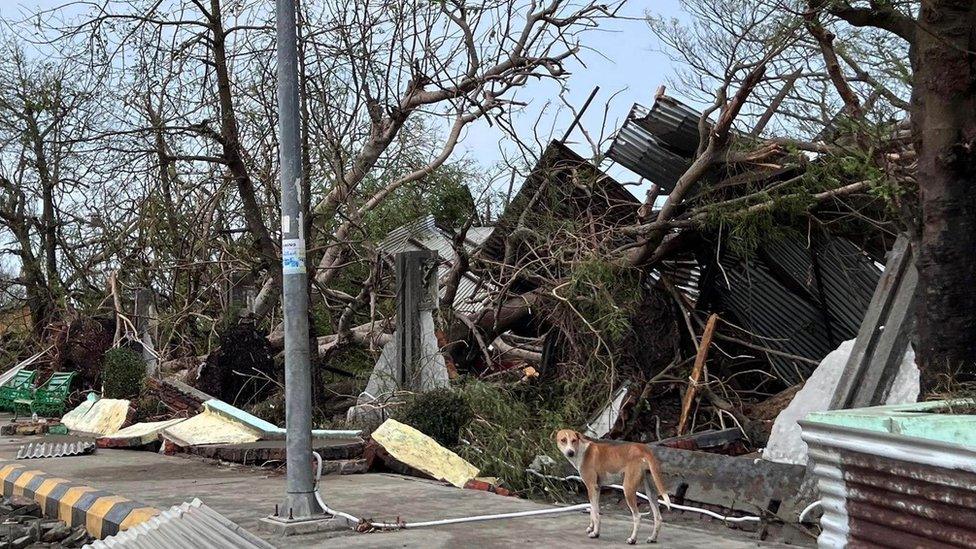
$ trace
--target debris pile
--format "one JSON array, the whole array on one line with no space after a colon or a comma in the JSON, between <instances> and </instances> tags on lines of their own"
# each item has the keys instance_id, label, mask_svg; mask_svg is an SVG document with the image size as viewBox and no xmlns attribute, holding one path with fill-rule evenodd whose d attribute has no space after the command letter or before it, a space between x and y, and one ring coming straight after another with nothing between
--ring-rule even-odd
<instances>
[{"instance_id":1,"label":"debris pile","mask_svg":"<svg viewBox=\"0 0 976 549\"><path fill-rule=\"evenodd\" d=\"M3 498L0 502L0 546L11 549L40 548L80 548L92 542L92 538L82 526L72 528L59 520L42 518L40 506L31 499L15 496Z\"/></svg>"},{"instance_id":2,"label":"debris pile","mask_svg":"<svg viewBox=\"0 0 976 549\"><path fill-rule=\"evenodd\" d=\"M829 409L843 391L855 402L856 369L880 360L885 373L870 390L887 396L892 379L898 388L890 398L910 402L919 390L902 320L881 313L909 309L888 307L881 264L914 269L883 202L877 200L845 149L820 143L815 152L754 136L737 136L742 145L712 161L688 190L680 182L708 136L711 120L661 91L649 109L636 104L605 155L654 183L644 201L561 141L550 142L495 220L471 218L453 226L428 216L394 229L370 242L369 270L316 282L317 298L311 318L318 351L313 360L313 412L315 448L335 459L326 469L349 471L378 468L518 494L568 500L578 488L563 481L565 461L550 440L553 430L570 426L593 438L627 439L657 446L675 499L734 511L762 509L786 522L808 498L797 420L810 411ZM281 326L240 311L237 287L229 289L225 318L184 327L205 343L154 344L144 321L134 335L121 312L116 323L80 318L52 329L50 352L31 369L78 372L63 423L71 431L96 434L101 447L189 452L245 462L278 463L283 458L284 378ZM117 384L105 371L106 355L145 361L136 383ZM856 204L857 216L847 215L824 181ZM122 386L116 398L82 400L83 393ZM915 287L909 284L895 292L907 301ZM674 205L661 194L683 191ZM904 147L896 134L890 146Z\"/></svg>"}]
</instances>

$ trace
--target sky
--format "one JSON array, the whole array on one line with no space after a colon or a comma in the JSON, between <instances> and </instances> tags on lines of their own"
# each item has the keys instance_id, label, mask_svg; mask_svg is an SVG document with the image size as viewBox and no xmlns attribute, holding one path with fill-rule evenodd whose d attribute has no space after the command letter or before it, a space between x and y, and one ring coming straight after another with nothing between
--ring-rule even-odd
<instances>
[{"instance_id":1,"label":"sky","mask_svg":"<svg viewBox=\"0 0 976 549\"><path fill-rule=\"evenodd\" d=\"M656 89L665 83L675 69L670 59L660 51L658 42L646 24L647 13L667 17L681 17L678 0L629 0L618 13L619 19L602 21L600 28L584 34L580 61L570 60L565 67L570 74L566 81L568 101L579 109L596 85L601 88L580 123L596 138L602 129L607 137L619 128L634 102L650 106ZM558 85L550 80L533 80L516 94L515 99L528 104L512 116L514 125L520 136L532 137L535 124L541 133L536 155L548 140L560 138L573 119L573 113L561 105ZM501 130L481 119L469 128L455 156L463 156L476 161L487 169L499 164L504 156L500 149L507 149L510 157L517 152ZM68 0L0 0L0 18L19 19L28 13L64 5ZM592 151L578 128L570 138L568 144L584 157L591 157ZM605 164L608 173L622 182L635 182L639 177L622 167ZM632 188L642 198L642 187ZM605 105L611 100L604 124Z\"/></svg>"},{"instance_id":2,"label":"sky","mask_svg":"<svg viewBox=\"0 0 976 549\"><path fill-rule=\"evenodd\" d=\"M584 50L580 56L582 64L572 61L566 67L571 74L566 83L568 90L566 97L578 110L596 85L601 88L580 122L595 139L603 122L605 105L612 96L604 130L608 136L621 126L633 104L640 103L648 107L652 104L655 92L676 71L672 61L662 52L646 21L646 13L669 17L681 17L678 0L630 0L619 13L620 19L602 22L600 29L587 33L583 39ZM551 102L540 128L555 128L551 137L559 140L572 121L573 113L566 109L558 113L555 108L561 105L556 84L550 81L531 83L516 96L529 104L514 122L521 135L531 136L539 113ZM503 156L499 149L499 141L504 142L504 133L480 120L472 126L461 145L467 156L489 166L501 161ZM567 143L584 157L592 157L591 148L579 130L575 130ZM635 182L639 177L620 166L610 166L606 171L621 182ZM631 188L642 198L643 190Z\"/></svg>"},{"instance_id":3,"label":"sky","mask_svg":"<svg viewBox=\"0 0 976 549\"><path fill-rule=\"evenodd\" d=\"M603 21L598 29L586 33L582 40L584 48L579 55L580 61L570 60L565 67L571 74L566 81L568 101L579 109L596 85L600 90L581 120L581 125L597 137L602 130L607 137L621 126L634 102L650 107L656 90L676 71L672 61L664 54L646 22L647 14L681 18L679 0L629 0L618 13L619 19ZM514 126L520 135L532 138L534 125L541 130L540 142L535 148L535 154L540 154L548 140L560 138L574 118L573 112L561 107L558 85L550 81L532 81L517 93L516 99L528 104L512 116ZM473 159L489 172L503 160L501 149L508 148L510 158L517 152L503 132L481 119L469 128L454 156ZM63 5L69 0L0 0L0 19L19 20L26 14ZM622 183L636 182L640 178L628 170L609 161L602 166L610 175ZM590 157L593 151L577 128L566 144L584 157ZM627 187L641 200L649 184Z\"/></svg>"}]
</instances>

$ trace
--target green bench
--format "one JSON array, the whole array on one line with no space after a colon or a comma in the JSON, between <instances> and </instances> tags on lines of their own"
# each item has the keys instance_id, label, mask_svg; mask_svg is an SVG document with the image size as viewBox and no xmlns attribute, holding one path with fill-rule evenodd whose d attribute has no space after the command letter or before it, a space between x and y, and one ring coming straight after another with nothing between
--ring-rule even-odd
<instances>
[{"instance_id":1,"label":"green bench","mask_svg":"<svg viewBox=\"0 0 976 549\"><path fill-rule=\"evenodd\" d=\"M36 389L30 394L14 399L14 406L28 408L31 413L48 417L59 416L64 413L65 403L70 392L70 385L77 372L60 372L52 374L45 384Z\"/></svg>"},{"instance_id":2,"label":"green bench","mask_svg":"<svg viewBox=\"0 0 976 549\"><path fill-rule=\"evenodd\" d=\"M32 394L34 381L38 372L34 371L20 370L9 380L4 385L0 386L0 410L9 411L14 412L16 407L15 401L19 398L30 397Z\"/></svg>"}]
</instances>

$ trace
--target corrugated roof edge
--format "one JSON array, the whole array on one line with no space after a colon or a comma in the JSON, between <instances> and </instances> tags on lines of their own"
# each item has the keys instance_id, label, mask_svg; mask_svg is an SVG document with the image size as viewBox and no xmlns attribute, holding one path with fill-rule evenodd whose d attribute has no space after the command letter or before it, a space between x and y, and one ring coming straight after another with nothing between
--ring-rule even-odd
<instances>
[{"instance_id":1,"label":"corrugated roof edge","mask_svg":"<svg viewBox=\"0 0 976 549\"><path fill-rule=\"evenodd\" d=\"M184 502L142 523L117 534L85 546L86 548L103 549L122 547L139 547L169 549L174 547L173 542L186 542L185 547L205 547L216 548L223 547L241 549L275 549L272 545L241 527L207 506L197 497L190 502Z\"/></svg>"}]
</instances>

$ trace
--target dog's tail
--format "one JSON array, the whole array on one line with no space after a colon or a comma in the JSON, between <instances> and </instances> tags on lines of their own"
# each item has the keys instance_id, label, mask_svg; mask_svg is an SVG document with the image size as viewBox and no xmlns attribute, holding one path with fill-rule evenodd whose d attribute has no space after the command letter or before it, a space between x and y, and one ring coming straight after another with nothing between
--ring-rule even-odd
<instances>
[{"instance_id":1,"label":"dog's tail","mask_svg":"<svg viewBox=\"0 0 976 549\"><path fill-rule=\"evenodd\" d=\"M660 471L660 466L656 456L654 456L652 452L648 451L645 457L645 464L647 465L650 475L659 494L665 503L665 505L670 511L672 508L670 498L665 487Z\"/></svg>"}]
</instances>

